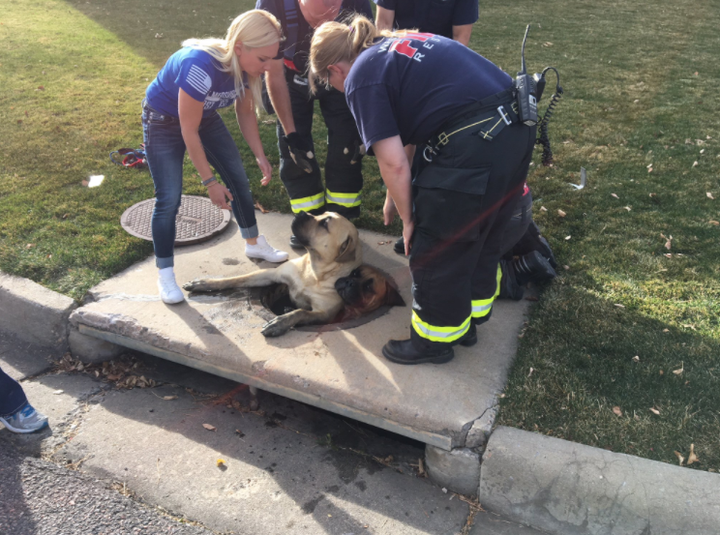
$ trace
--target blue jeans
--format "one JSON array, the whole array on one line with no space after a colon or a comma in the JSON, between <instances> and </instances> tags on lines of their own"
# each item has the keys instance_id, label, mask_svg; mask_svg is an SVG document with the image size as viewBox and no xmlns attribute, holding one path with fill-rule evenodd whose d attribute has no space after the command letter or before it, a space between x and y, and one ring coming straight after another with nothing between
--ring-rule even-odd
<instances>
[{"instance_id":1,"label":"blue jeans","mask_svg":"<svg viewBox=\"0 0 720 535\"><path fill-rule=\"evenodd\" d=\"M154 181L156 200L151 223L157 268L173 267L174 263L173 256L176 228L176 218L181 202L184 157L186 148L178 118L160 113L150 107L143 100L142 122L146 156L150 172ZM254 238L259 235L254 212L254 203L248 180L238 148L219 114L215 113L202 119L199 128L199 135L208 160L232 194L231 208L243 238Z\"/></svg>"},{"instance_id":2,"label":"blue jeans","mask_svg":"<svg viewBox=\"0 0 720 535\"><path fill-rule=\"evenodd\" d=\"M12 415L25 405L27 398L20 384L9 376L0 368L0 416L4 417Z\"/></svg>"}]
</instances>

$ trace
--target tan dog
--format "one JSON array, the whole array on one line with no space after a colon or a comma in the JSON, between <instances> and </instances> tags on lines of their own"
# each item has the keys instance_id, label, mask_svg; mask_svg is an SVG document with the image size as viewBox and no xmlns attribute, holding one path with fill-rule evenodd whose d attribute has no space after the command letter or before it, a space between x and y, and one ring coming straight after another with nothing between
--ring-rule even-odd
<instances>
[{"instance_id":1,"label":"tan dog","mask_svg":"<svg viewBox=\"0 0 720 535\"><path fill-rule=\"evenodd\" d=\"M264 269L241 276L218 279L196 279L182 286L189 291L211 291L239 287L262 287L277 283L287 284L290 298L298 309L276 317L263 327L262 334L268 337L280 336L295 325L330 322L343 308L343 302L335 287L336 280L348 275L362 263L361 248L357 229L350 221L336 213L328 212L319 216L313 216L301 211L293 220L292 232L307 249L307 254L271 269Z\"/></svg>"},{"instance_id":2,"label":"tan dog","mask_svg":"<svg viewBox=\"0 0 720 535\"><path fill-rule=\"evenodd\" d=\"M383 306L406 306L397 289L387 278L384 274L377 269L367 264L363 264L351 272L348 276L338 279L335 284L335 288L343 300L344 308L339 317L339 321L344 321L362 316L374 311Z\"/></svg>"}]
</instances>

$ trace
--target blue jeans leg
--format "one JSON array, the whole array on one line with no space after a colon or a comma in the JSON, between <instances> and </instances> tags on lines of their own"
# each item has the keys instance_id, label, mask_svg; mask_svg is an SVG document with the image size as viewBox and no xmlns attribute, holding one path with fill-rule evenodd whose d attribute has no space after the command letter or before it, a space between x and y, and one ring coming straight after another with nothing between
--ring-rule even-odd
<instances>
[{"instance_id":1,"label":"blue jeans leg","mask_svg":"<svg viewBox=\"0 0 720 535\"><path fill-rule=\"evenodd\" d=\"M151 224L157 268L172 267L176 229L176 216L181 203L183 172L183 161L186 147L181 132L179 119L159 113L145 105L143 109L142 119L145 148L148 165L154 182L156 199Z\"/></svg>"},{"instance_id":2,"label":"blue jeans leg","mask_svg":"<svg viewBox=\"0 0 720 535\"><path fill-rule=\"evenodd\" d=\"M237 146L235 142L219 114L215 113L201 121L199 133L208 162L213 166L233 196L231 207L242 236L245 239L257 237L259 233L255 216L253 199L248 178Z\"/></svg>"},{"instance_id":3,"label":"blue jeans leg","mask_svg":"<svg viewBox=\"0 0 720 535\"><path fill-rule=\"evenodd\" d=\"M27 398L20 384L9 376L0 368L0 416L4 417L9 416L15 413L27 403Z\"/></svg>"}]
</instances>

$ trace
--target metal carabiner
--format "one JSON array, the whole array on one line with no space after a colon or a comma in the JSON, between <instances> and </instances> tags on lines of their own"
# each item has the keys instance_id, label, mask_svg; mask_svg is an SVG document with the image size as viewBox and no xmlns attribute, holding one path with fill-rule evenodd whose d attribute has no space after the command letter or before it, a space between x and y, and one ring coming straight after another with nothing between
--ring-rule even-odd
<instances>
[{"instance_id":1,"label":"metal carabiner","mask_svg":"<svg viewBox=\"0 0 720 535\"><path fill-rule=\"evenodd\" d=\"M435 152L430 145L426 145L424 149L423 150L422 155L425 160L430 163L432 162L432 155L436 153ZM428 152L432 153L429 157Z\"/></svg>"}]
</instances>

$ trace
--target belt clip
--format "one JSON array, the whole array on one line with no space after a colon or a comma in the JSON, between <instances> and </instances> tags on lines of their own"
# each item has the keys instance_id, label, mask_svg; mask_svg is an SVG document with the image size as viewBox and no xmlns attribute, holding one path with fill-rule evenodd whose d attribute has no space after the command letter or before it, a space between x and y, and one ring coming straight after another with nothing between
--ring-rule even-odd
<instances>
[{"instance_id":1,"label":"belt clip","mask_svg":"<svg viewBox=\"0 0 720 535\"><path fill-rule=\"evenodd\" d=\"M449 136L444 132L438 134L438 138L437 145L442 146L446 145L449 141Z\"/></svg>"},{"instance_id":2,"label":"belt clip","mask_svg":"<svg viewBox=\"0 0 720 535\"><path fill-rule=\"evenodd\" d=\"M432 156L436 153L430 145L426 145L426 146L423 150L422 154L424 159L428 162L432 162Z\"/></svg>"},{"instance_id":3,"label":"belt clip","mask_svg":"<svg viewBox=\"0 0 720 535\"><path fill-rule=\"evenodd\" d=\"M511 125L511 122L509 116L506 111L503 105L502 105L497 108L497 110L505 124L509 126Z\"/></svg>"}]
</instances>

